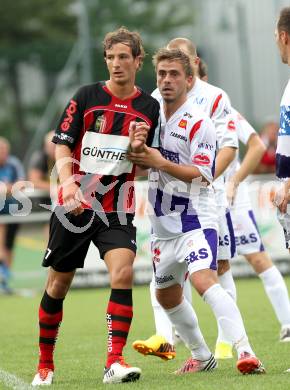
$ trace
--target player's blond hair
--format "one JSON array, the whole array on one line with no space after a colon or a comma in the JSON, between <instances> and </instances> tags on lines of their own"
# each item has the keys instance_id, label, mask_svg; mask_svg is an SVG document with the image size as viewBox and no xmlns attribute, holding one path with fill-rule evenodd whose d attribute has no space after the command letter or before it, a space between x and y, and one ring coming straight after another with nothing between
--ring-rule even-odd
<instances>
[{"instance_id":1,"label":"player's blond hair","mask_svg":"<svg viewBox=\"0 0 290 390\"><path fill-rule=\"evenodd\" d=\"M154 54L153 59L153 63L155 67L156 71L158 64L162 61L167 61L172 62L176 61L180 63L182 66L187 77L189 76L193 76L194 74L194 70L193 70L189 56L182 51L178 49L173 49L161 48Z\"/></svg>"}]
</instances>

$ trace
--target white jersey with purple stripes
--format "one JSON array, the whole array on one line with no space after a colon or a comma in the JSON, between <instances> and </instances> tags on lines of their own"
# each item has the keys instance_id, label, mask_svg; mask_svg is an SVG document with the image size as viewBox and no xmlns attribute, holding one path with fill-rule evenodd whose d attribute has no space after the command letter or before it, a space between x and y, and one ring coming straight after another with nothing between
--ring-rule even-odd
<instances>
[{"instance_id":1,"label":"white jersey with purple stripes","mask_svg":"<svg viewBox=\"0 0 290 390\"><path fill-rule=\"evenodd\" d=\"M238 140L235 126L235 122L231 112L232 110L229 98L223 90L208 83L196 78L194 85L187 94L188 100L193 106L196 106L210 117L215 127L217 142L217 148L220 149L224 147L231 147L238 148ZM222 174L214 183L213 185L218 206L228 207L228 203L226 198L225 187L225 179ZM158 89L155 89L151 95L160 102L162 99L161 95Z\"/></svg>"},{"instance_id":2,"label":"white jersey with purple stripes","mask_svg":"<svg viewBox=\"0 0 290 390\"><path fill-rule=\"evenodd\" d=\"M282 180L290 179L290 78L286 87L281 101L280 108L280 127L278 135L276 155L276 177Z\"/></svg>"},{"instance_id":3,"label":"white jersey with purple stripes","mask_svg":"<svg viewBox=\"0 0 290 390\"><path fill-rule=\"evenodd\" d=\"M151 169L149 175L149 201L152 208L149 212L154 236L163 239L171 239L196 229L217 229L217 212L213 189L211 185L207 185L198 178L189 183L179 180L164 172ZM216 133L210 118L187 100L166 122L161 101L160 151L165 158L177 164L197 167L200 173L210 184L213 180L216 151Z\"/></svg>"}]
</instances>

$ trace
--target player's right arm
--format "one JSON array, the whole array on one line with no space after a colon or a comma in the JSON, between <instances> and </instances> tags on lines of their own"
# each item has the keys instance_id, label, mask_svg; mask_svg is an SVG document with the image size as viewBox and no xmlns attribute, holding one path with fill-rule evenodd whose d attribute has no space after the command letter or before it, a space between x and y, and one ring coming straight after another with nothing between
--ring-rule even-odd
<instances>
[{"instance_id":1,"label":"player's right arm","mask_svg":"<svg viewBox=\"0 0 290 390\"><path fill-rule=\"evenodd\" d=\"M62 202L64 207L73 214L78 215L84 211L81 202L84 201L80 188L73 175L73 153L82 129L86 95L86 90L84 86L83 88L79 89L73 98L68 103L62 115L59 123L56 129L53 141L56 145L55 156L61 191Z\"/></svg>"},{"instance_id":2,"label":"player's right arm","mask_svg":"<svg viewBox=\"0 0 290 390\"><path fill-rule=\"evenodd\" d=\"M74 180L72 172L72 153L69 147L65 145L56 145L56 149L55 153L57 170L62 193L62 202L65 209L75 215L81 214L84 210L81 202L84 201L81 191L78 184Z\"/></svg>"}]
</instances>

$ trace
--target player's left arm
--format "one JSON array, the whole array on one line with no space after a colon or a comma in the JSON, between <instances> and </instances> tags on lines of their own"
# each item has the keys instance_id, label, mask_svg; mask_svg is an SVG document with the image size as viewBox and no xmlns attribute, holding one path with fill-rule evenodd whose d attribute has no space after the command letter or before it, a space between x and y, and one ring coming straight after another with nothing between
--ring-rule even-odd
<instances>
[{"instance_id":1,"label":"player's left arm","mask_svg":"<svg viewBox=\"0 0 290 390\"><path fill-rule=\"evenodd\" d=\"M240 167L233 177L231 178L237 185L245 179L249 175L253 172L259 163L263 155L266 150L266 148L263 142L257 133L252 133L247 143L247 150L245 155L241 163Z\"/></svg>"}]
</instances>

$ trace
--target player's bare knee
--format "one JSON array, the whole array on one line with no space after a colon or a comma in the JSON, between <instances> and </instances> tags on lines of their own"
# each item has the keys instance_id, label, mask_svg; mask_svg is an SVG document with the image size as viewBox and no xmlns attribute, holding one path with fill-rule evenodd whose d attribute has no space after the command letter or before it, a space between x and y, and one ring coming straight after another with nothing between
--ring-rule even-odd
<instances>
[{"instance_id":1,"label":"player's bare knee","mask_svg":"<svg viewBox=\"0 0 290 390\"><path fill-rule=\"evenodd\" d=\"M206 270L201 270L192 274L190 278L193 286L199 294L201 296L213 285L217 283L218 283L217 275L215 271L208 269L204 269Z\"/></svg>"},{"instance_id":2,"label":"player's bare knee","mask_svg":"<svg viewBox=\"0 0 290 390\"><path fill-rule=\"evenodd\" d=\"M48 281L46 289L48 295L56 299L60 299L65 297L68 291L70 286L70 282L66 279L59 278L55 278Z\"/></svg>"},{"instance_id":3,"label":"player's bare knee","mask_svg":"<svg viewBox=\"0 0 290 390\"><path fill-rule=\"evenodd\" d=\"M133 269L132 265L128 265L124 266L114 270L111 274L111 284L113 288L131 288L133 280Z\"/></svg>"},{"instance_id":4,"label":"player's bare knee","mask_svg":"<svg viewBox=\"0 0 290 390\"><path fill-rule=\"evenodd\" d=\"M218 276L222 276L224 274L228 271L230 270L230 265L229 260L220 260L216 263L218 264L218 268L217 270Z\"/></svg>"},{"instance_id":5,"label":"player's bare knee","mask_svg":"<svg viewBox=\"0 0 290 390\"><path fill-rule=\"evenodd\" d=\"M252 266L257 274L261 273L272 267L273 265L272 261L268 255L264 252L258 252L260 253L256 253L248 255L245 256L247 260Z\"/></svg>"},{"instance_id":6,"label":"player's bare knee","mask_svg":"<svg viewBox=\"0 0 290 390\"><path fill-rule=\"evenodd\" d=\"M169 309L173 308L181 303L183 299L183 295L181 286L177 285L168 288L162 289L156 289L156 297L160 305L165 309Z\"/></svg>"}]
</instances>

